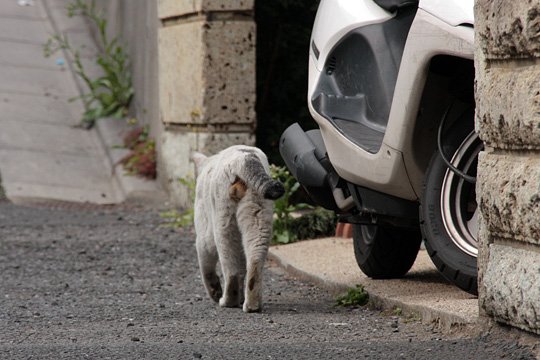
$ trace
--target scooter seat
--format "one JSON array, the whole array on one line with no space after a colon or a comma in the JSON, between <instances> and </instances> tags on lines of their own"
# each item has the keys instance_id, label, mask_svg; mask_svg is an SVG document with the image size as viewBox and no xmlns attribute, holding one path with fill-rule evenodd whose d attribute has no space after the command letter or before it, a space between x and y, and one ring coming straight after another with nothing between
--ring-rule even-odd
<instances>
[{"instance_id":1,"label":"scooter seat","mask_svg":"<svg viewBox=\"0 0 540 360\"><path fill-rule=\"evenodd\" d=\"M394 12L400 8L411 6L418 6L419 2L419 0L374 0L375 3L384 9L390 12Z\"/></svg>"}]
</instances>

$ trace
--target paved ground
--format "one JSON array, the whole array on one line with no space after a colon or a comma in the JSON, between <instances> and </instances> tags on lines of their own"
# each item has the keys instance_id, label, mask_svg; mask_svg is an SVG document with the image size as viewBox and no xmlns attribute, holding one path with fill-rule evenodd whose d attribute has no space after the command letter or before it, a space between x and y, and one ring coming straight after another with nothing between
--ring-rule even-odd
<instances>
[{"instance_id":1,"label":"paved ground","mask_svg":"<svg viewBox=\"0 0 540 360\"><path fill-rule=\"evenodd\" d=\"M394 358L417 359L534 359L529 350L513 341L492 335L450 338L413 318L400 317L364 309L334 308L334 295L316 286L287 277L280 269L269 264L265 279L265 306L262 313L245 314L239 309L220 309L205 296L197 271L193 235L189 229L180 231L161 227L157 210L126 207L87 208L73 205L57 209L21 207L4 202L0 202L0 357L4 359L193 359L321 359L354 358L385 359Z\"/></svg>"},{"instance_id":2,"label":"paved ground","mask_svg":"<svg viewBox=\"0 0 540 360\"><path fill-rule=\"evenodd\" d=\"M446 281L437 270L425 250L421 250L412 268L403 279L377 280L369 278L360 271L355 260L352 239L334 237L314 240L307 242L300 242L272 248L270 254L281 266L303 278L322 285L330 289L341 290L353 287L357 284L362 284L372 296L372 300L380 306L389 309L398 307L402 310L420 314L425 322L435 322L447 331L456 328L463 329L463 327L474 328L478 323L479 310L477 298L463 291Z\"/></svg>"}]
</instances>

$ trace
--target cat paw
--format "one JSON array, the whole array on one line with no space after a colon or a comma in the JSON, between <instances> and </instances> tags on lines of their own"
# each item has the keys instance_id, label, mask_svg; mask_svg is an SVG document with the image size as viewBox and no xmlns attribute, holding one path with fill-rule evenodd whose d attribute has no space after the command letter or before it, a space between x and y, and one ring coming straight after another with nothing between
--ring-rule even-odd
<instances>
[{"instance_id":1,"label":"cat paw","mask_svg":"<svg viewBox=\"0 0 540 360\"><path fill-rule=\"evenodd\" d=\"M209 291L209 294L213 301L215 302L219 302L222 296L222 291L220 286L219 289L214 288Z\"/></svg>"},{"instance_id":2,"label":"cat paw","mask_svg":"<svg viewBox=\"0 0 540 360\"><path fill-rule=\"evenodd\" d=\"M249 305L246 303L244 303L243 306L243 312L248 313L261 312L262 308L260 304L250 305Z\"/></svg>"},{"instance_id":3,"label":"cat paw","mask_svg":"<svg viewBox=\"0 0 540 360\"><path fill-rule=\"evenodd\" d=\"M237 300L226 299L225 297L221 297L219 300L219 303L220 307L238 307L238 303Z\"/></svg>"}]
</instances>

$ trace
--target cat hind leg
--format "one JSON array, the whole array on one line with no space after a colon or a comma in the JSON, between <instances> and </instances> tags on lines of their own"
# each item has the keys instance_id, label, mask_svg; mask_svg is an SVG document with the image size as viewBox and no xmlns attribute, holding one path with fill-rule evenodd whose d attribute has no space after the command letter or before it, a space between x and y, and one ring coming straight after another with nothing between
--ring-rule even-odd
<instances>
[{"instance_id":1,"label":"cat hind leg","mask_svg":"<svg viewBox=\"0 0 540 360\"><path fill-rule=\"evenodd\" d=\"M219 301L220 306L225 307L238 307L241 305L243 285L245 274L245 256L242 248L241 237L235 225L227 227L221 227L215 236L220 239L218 242L220 244L218 248L221 267L224 280L223 293L222 297Z\"/></svg>"},{"instance_id":2,"label":"cat hind leg","mask_svg":"<svg viewBox=\"0 0 540 360\"><path fill-rule=\"evenodd\" d=\"M218 302L223 293L219 277L216 272L216 268L218 257L217 249L213 246L209 246L209 242L197 237L196 245L200 271L202 280L206 290L211 299Z\"/></svg>"},{"instance_id":3,"label":"cat hind leg","mask_svg":"<svg viewBox=\"0 0 540 360\"><path fill-rule=\"evenodd\" d=\"M247 265L246 269L245 286L244 290L245 296L243 307L243 312L259 312L262 308L262 280L265 260L267 256L269 243L272 235L272 207L270 202L266 201L261 202L259 198L254 201L247 201L240 206L237 215L238 222L242 232L242 236ZM242 200L249 200L249 196Z\"/></svg>"}]
</instances>

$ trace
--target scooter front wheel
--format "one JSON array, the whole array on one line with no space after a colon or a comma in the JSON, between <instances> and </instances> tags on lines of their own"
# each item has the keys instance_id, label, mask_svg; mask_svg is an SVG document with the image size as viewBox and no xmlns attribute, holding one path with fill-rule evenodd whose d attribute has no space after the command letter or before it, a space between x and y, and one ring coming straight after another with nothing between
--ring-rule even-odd
<instances>
[{"instance_id":1,"label":"scooter front wheel","mask_svg":"<svg viewBox=\"0 0 540 360\"><path fill-rule=\"evenodd\" d=\"M403 276L409 271L413 264L418 253L421 241L421 233L417 230L404 229L390 226L364 225L353 224L353 238L355 258L360 269L369 277L378 279L387 278L398 278Z\"/></svg>"},{"instance_id":2,"label":"scooter front wheel","mask_svg":"<svg viewBox=\"0 0 540 360\"><path fill-rule=\"evenodd\" d=\"M478 228L478 208L476 202L475 184L467 181L455 172L449 169L438 152L433 157L426 173L425 186L420 208L421 228L426 241L426 248L433 262L445 278L463 290L475 295L477 294L477 262L478 246L477 242ZM471 130L471 126L465 126L463 122L458 122L448 133L446 150L450 156L452 165L473 178L476 174L478 153L482 150L482 144L477 135Z\"/></svg>"}]
</instances>

